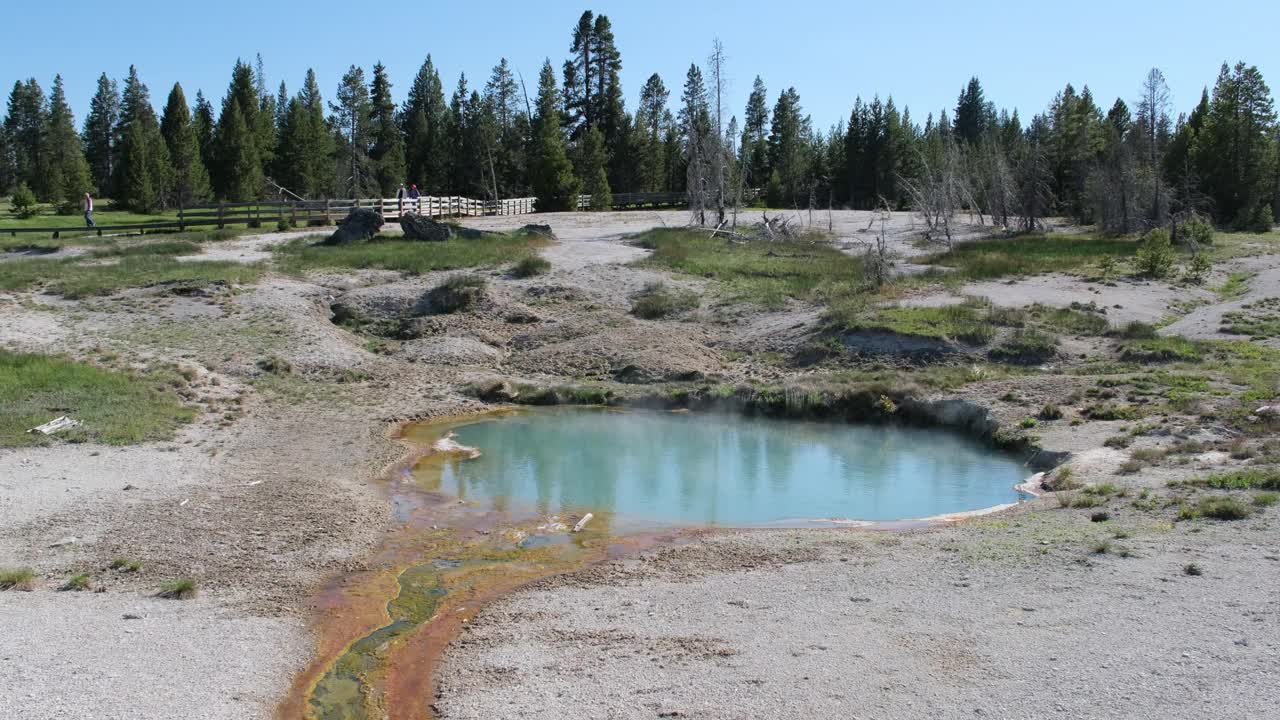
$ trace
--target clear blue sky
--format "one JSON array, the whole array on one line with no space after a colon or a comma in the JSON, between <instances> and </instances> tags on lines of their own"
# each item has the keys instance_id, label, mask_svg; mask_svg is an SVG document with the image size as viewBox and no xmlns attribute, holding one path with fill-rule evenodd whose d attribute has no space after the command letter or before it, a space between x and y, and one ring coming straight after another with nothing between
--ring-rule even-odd
<instances>
[{"instance_id":1,"label":"clear blue sky","mask_svg":"<svg viewBox=\"0 0 1280 720\"><path fill-rule=\"evenodd\" d=\"M959 90L972 74L980 77L990 100L1028 116L1043 109L1064 83L1088 84L1105 109L1118 95L1132 104L1146 70L1157 65L1167 76L1177 110L1190 109L1204 85L1211 85L1222 61L1257 64L1274 91L1280 88L1280 2L1224 0L1209 3L1139 0L1054 2L936 1L866 3L855 0L761 1L645 0L641 2L382 2L369 4L322 0L294 3L236 0L201 2L16 2L4 9L0 33L0 81L5 98L15 79L35 76L47 91L56 72L62 74L79 124L101 71L120 79L136 63L158 109L175 80L181 82L191 102L199 88L217 105L226 88L234 60L262 54L271 89L283 79L296 92L308 67L314 67L328 101L342 73L353 62L369 69L379 59L389 67L398 101L428 52L434 56L448 93L464 70L473 88L480 86L497 60L505 55L533 86L542 58L549 57L559 73L576 19L587 7L610 16L622 56L628 109L634 109L640 86L653 71L661 74L676 102L689 62L704 63L714 37L720 37L729 55L730 107L739 117L754 76L761 75L769 90L771 107L778 91L794 84L816 126L824 128L848 115L855 96L891 95L922 124L927 112L954 106Z\"/></svg>"}]
</instances>

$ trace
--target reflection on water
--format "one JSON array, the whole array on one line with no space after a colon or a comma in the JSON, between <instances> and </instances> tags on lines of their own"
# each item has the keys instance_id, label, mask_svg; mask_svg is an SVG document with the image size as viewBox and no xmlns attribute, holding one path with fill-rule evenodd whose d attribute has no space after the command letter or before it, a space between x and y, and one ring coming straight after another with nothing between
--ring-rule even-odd
<instances>
[{"instance_id":1,"label":"reflection on water","mask_svg":"<svg viewBox=\"0 0 1280 720\"><path fill-rule=\"evenodd\" d=\"M428 486L503 511L510 505L528 506L542 514L600 511L651 521L727 525L752 525L784 520L835 518L885 520L922 517L981 508L1017 500L1013 487L1025 474L1019 462L952 433L930 430L773 420L722 415L670 414L593 410L562 410L524 413L455 427L458 442L483 450L479 459L451 459L419 474Z\"/></svg>"}]
</instances>

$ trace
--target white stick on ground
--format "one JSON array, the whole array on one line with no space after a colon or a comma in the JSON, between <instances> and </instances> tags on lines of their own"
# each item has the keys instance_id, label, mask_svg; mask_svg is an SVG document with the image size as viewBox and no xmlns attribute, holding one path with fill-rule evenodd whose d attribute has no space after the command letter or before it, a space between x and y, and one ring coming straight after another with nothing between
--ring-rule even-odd
<instances>
[{"instance_id":1,"label":"white stick on ground","mask_svg":"<svg viewBox=\"0 0 1280 720\"><path fill-rule=\"evenodd\" d=\"M593 513L588 512L574 526L572 531L576 533L581 531L593 517Z\"/></svg>"}]
</instances>

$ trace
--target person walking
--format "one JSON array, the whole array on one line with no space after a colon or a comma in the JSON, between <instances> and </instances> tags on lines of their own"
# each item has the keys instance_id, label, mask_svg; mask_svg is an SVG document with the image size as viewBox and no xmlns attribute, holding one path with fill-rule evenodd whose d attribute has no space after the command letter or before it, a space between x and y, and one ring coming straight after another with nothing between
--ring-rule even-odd
<instances>
[{"instance_id":1,"label":"person walking","mask_svg":"<svg viewBox=\"0 0 1280 720\"><path fill-rule=\"evenodd\" d=\"M82 208L87 228L95 228L96 226L93 216L94 201L89 192L85 192L82 201Z\"/></svg>"},{"instance_id":2,"label":"person walking","mask_svg":"<svg viewBox=\"0 0 1280 720\"><path fill-rule=\"evenodd\" d=\"M416 184L410 184L409 197L414 203L416 213L421 214L420 194Z\"/></svg>"},{"instance_id":3,"label":"person walking","mask_svg":"<svg viewBox=\"0 0 1280 720\"><path fill-rule=\"evenodd\" d=\"M406 196L406 189L403 183L401 183L397 192L398 215L403 215L404 209L404 200Z\"/></svg>"}]
</instances>

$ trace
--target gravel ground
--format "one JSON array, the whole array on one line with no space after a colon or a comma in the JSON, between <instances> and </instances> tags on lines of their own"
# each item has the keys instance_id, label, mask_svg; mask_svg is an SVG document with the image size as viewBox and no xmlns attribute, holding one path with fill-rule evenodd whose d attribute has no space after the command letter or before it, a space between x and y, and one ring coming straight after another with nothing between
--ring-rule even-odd
<instances>
[{"instance_id":1,"label":"gravel ground","mask_svg":"<svg viewBox=\"0 0 1280 720\"><path fill-rule=\"evenodd\" d=\"M447 653L436 706L442 718L814 718L1254 718L1273 717L1280 680L1274 670L1280 660L1280 574L1273 517L1244 527L1137 531L1125 544L1137 557L1091 556L1085 539L1102 534L1081 511L1052 511L1044 499L1035 511L953 528L893 535L852 530L728 534L522 591L490 607L473 622ZM1204 564L1205 576L1186 577L1180 569L1190 560Z\"/></svg>"},{"instance_id":2,"label":"gravel ground","mask_svg":"<svg viewBox=\"0 0 1280 720\"><path fill-rule=\"evenodd\" d=\"M92 718L103 720L193 717L232 720L267 716L285 690L291 673L310 650L310 639L300 618L253 617L228 608L216 600L171 601L113 593L0 593L0 706L9 720Z\"/></svg>"}]
</instances>

